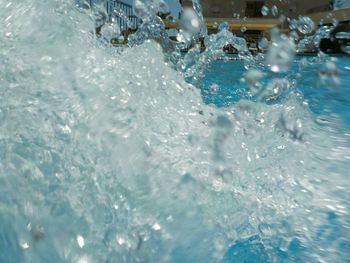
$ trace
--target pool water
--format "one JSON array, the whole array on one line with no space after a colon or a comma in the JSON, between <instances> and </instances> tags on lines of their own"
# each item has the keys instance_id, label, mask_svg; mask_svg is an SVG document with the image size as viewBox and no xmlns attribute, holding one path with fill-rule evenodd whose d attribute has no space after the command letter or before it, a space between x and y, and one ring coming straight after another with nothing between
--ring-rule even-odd
<instances>
[{"instance_id":1,"label":"pool water","mask_svg":"<svg viewBox=\"0 0 350 263\"><path fill-rule=\"evenodd\" d=\"M138 15L146 21L137 33L129 38L129 46L116 48L106 41L112 35L120 33L116 24L105 25L99 37L94 34L96 24L104 10L76 7L75 1L65 0L49 1L14 0L0 2L0 52L0 262L71 262L78 263L113 262L348 262L350 248L350 191L349 100L349 59L345 57L297 57L285 73L272 73L269 63L275 60L247 54L245 40L232 35L224 22L218 34L205 37L209 48L201 53L195 47L183 58L165 37L163 23L153 15L154 8L145 1L138 1ZM222 46L227 42L235 44L245 58L241 61L215 61L222 53ZM197 20L183 37L206 33ZM280 60L275 66L287 69ZM291 48L290 39L282 47ZM187 14L190 21L193 17L193 12Z\"/></svg>"},{"instance_id":2,"label":"pool water","mask_svg":"<svg viewBox=\"0 0 350 263\"><path fill-rule=\"evenodd\" d=\"M319 125L319 129L332 129L338 134L346 135L346 145L350 145L349 131L350 127L350 98L347 94L349 89L350 77L350 57L342 56L330 58L337 66L339 75L336 84L332 82L325 83L321 81L318 70L324 62L318 60L316 56L298 56L295 60L290 72L283 75L272 74L267 71L262 83L267 84L273 77L294 79L293 85L299 101L307 106L311 113L311 118ZM221 108L231 108L240 101L255 101L254 97L249 94L249 85L245 82L243 73L246 69L244 60L229 60L233 57L237 59L237 55L226 55L226 59L214 61L208 69L202 82L201 91L205 103ZM310 248L305 247L296 235L286 247L277 246L273 248L269 247L269 239L256 235L237 242L226 252L224 262L272 262L269 253L275 254L274 262L323 262L323 257L310 257ZM336 213L328 212L328 222L319 228L314 237L315 241L326 237L324 242L332 243L336 240L342 240L337 252L343 251L345 257L336 259L340 262L347 262L350 249L350 241L341 238L343 226L337 217ZM281 98L271 104L285 103L286 98ZM344 170L344 176L348 179L348 172ZM300 72L300 64L304 65ZM270 104L272 102L264 102ZM350 167L348 162L347 167Z\"/></svg>"},{"instance_id":3,"label":"pool water","mask_svg":"<svg viewBox=\"0 0 350 263\"><path fill-rule=\"evenodd\" d=\"M349 112L350 102L350 97L346 95L348 90L348 86L350 82L350 58L346 56L340 57L335 57L336 64L339 71L339 83L336 87L329 84L321 84L317 70L323 62L319 62L315 61L315 56L297 57L290 74L291 75L295 74L293 77L297 78L297 90L303 94L305 101L309 103L310 108L316 115L329 114L333 113L341 116L342 120L345 124L350 125L350 116ZM218 107L226 107L231 105L242 99L250 99L248 92L249 88L247 84L242 81L242 74L245 70L245 62L237 60L219 60L213 62L207 72L202 82L203 85L202 90L203 99L206 103L214 105ZM302 72L299 72L298 66L301 62L309 64L303 68ZM264 83L268 82L269 78L277 77L270 74L265 77ZM216 85L218 86L216 91L212 93L211 88ZM238 57L235 55L226 55L227 58ZM300 73L300 77L295 75Z\"/></svg>"}]
</instances>

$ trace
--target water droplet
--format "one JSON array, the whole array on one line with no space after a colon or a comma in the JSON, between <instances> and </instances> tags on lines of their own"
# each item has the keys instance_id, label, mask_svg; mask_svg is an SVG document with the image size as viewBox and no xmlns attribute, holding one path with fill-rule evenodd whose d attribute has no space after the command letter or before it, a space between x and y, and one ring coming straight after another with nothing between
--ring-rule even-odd
<instances>
[{"instance_id":1,"label":"water droplet","mask_svg":"<svg viewBox=\"0 0 350 263\"><path fill-rule=\"evenodd\" d=\"M348 54L350 54L350 46L349 45L347 46L342 46L341 49L342 51Z\"/></svg>"},{"instance_id":2,"label":"water droplet","mask_svg":"<svg viewBox=\"0 0 350 263\"><path fill-rule=\"evenodd\" d=\"M350 39L350 32L340 32L336 33L335 37L338 39Z\"/></svg>"},{"instance_id":3,"label":"water droplet","mask_svg":"<svg viewBox=\"0 0 350 263\"><path fill-rule=\"evenodd\" d=\"M125 37L123 36L119 36L118 38L118 42L121 43L123 43L125 41Z\"/></svg>"},{"instance_id":4,"label":"water droplet","mask_svg":"<svg viewBox=\"0 0 350 263\"><path fill-rule=\"evenodd\" d=\"M140 0L135 0L134 5L134 12L136 16L142 19L146 19L149 15L148 9L146 5Z\"/></svg>"},{"instance_id":5,"label":"water droplet","mask_svg":"<svg viewBox=\"0 0 350 263\"><path fill-rule=\"evenodd\" d=\"M289 36L291 39L298 40L299 38L299 36L297 32L295 31L291 31L289 34Z\"/></svg>"},{"instance_id":6,"label":"water droplet","mask_svg":"<svg viewBox=\"0 0 350 263\"><path fill-rule=\"evenodd\" d=\"M291 85L289 81L286 79L282 78L280 79L272 79L265 88L264 93L262 96L263 99L271 101L272 100L276 100L278 99L285 94L287 94L287 91L290 89Z\"/></svg>"},{"instance_id":7,"label":"water droplet","mask_svg":"<svg viewBox=\"0 0 350 263\"><path fill-rule=\"evenodd\" d=\"M126 240L124 238L120 237L117 238L117 243L121 246L125 244L126 242Z\"/></svg>"},{"instance_id":8,"label":"water droplet","mask_svg":"<svg viewBox=\"0 0 350 263\"><path fill-rule=\"evenodd\" d=\"M271 9L271 11L272 15L276 17L277 16L278 16L279 11L277 7L277 6L274 5Z\"/></svg>"},{"instance_id":9,"label":"water droplet","mask_svg":"<svg viewBox=\"0 0 350 263\"><path fill-rule=\"evenodd\" d=\"M323 63L318 70L319 75L321 82L321 84L326 85L333 87L338 85L340 83L339 76L339 71L336 64L335 63L331 61L326 61L328 62Z\"/></svg>"},{"instance_id":10,"label":"water droplet","mask_svg":"<svg viewBox=\"0 0 350 263\"><path fill-rule=\"evenodd\" d=\"M159 2L159 5L158 12L165 14L165 13L169 12L169 8L167 4L167 3L162 0Z\"/></svg>"},{"instance_id":11,"label":"water droplet","mask_svg":"<svg viewBox=\"0 0 350 263\"><path fill-rule=\"evenodd\" d=\"M247 28L244 26L243 25L240 29L241 32L243 33L247 31Z\"/></svg>"},{"instance_id":12,"label":"water droplet","mask_svg":"<svg viewBox=\"0 0 350 263\"><path fill-rule=\"evenodd\" d=\"M214 242L214 246L216 250L218 253L222 253L226 248L226 246L225 239L220 237L216 238L215 238Z\"/></svg>"},{"instance_id":13,"label":"water droplet","mask_svg":"<svg viewBox=\"0 0 350 263\"><path fill-rule=\"evenodd\" d=\"M23 249L28 249L30 247L28 242L22 242L24 243L20 243L20 247Z\"/></svg>"},{"instance_id":14,"label":"water droplet","mask_svg":"<svg viewBox=\"0 0 350 263\"><path fill-rule=\"evenodd\" d=\"M214 93L218 91L219 87L219 85L215 83L211 85L209 89L209 92Z\"/></svg>"},{"instance_id":15,"label":"water droplet","mask_svg":"<svg viewBox=\"0 0 350 263\"><path fill-rule=\"evenodd\" d=\"M269 13L269 8L268 7L264 5L261 9L261 12L263 16L267 16Z\"/></svg>"},{"instance_id":16,"label":"water droplet","mask_svg":"<svg viewBox=\"0 0 350 263\"><path fill-rule=\"evenodd\" d=\"M297 29L298 25L298 20L294 19L292 19L291 21L290 19L289 26L290 30L294 30Z\"/></svg>"},{"instance_id":17,"label":"water droplet","mask_svg":"<svg viewBox=\"0 0 350 263\"><path fill-rule=\"evenodd\" d=\"M284 35L278 36L276 32L275 33L271 35L273 36L273 41L271 45L270 46L266 61L269 66L271 71L276 73L280 72L284 72L288 71L290 67L293 62L296 49L295 45L293 40Z\"/></svg>"},{"instance_id":18,"label":"water droplet","mask_svg":"<svg viewBox=\"0 0 350 263\"><path fill-rule=\"evenodd\" d=\"M279 20L281 23L284 23L286 20L287 19L286 16L282 15L280 15Z\"/></svg>"},{"instance_id":19,"label":"water droplet","mask_svg":"<svg viewBox=\"0 0 350 263\"><path fill-rule=\"evenodd\" d=\"M245 74L245 78L244 78L247 84L248 84L252 87L257 87L260 81L264 75L260 70L252 69Z\"/></svg>"},{"instance_id":20,"label":"water droplet","mask_svg":"<svg viewBox=\"0 0 350 263\"><path fill-rule=\"evenodd\" d=\"M307 34L311 33L315 28L315 25L312 19L306 16L301 16L297 22L297 29L298 29L300 33Z\"/></svg>"},{"instance_id":21,"label":"water droplet","mask_svg":"<svg viewBox=\"0 0 350 263\"><path fill-rule=\"evenodd\" d=\"M161 227L158 223L155 223L152 225L152 229L156 231L158 231L162 228Z\"/></svg>"},{"instance_id":22,"label":"water droplet","mask_svg":"<svg viewBox=\"0 0 350 263\"><path fill-rule=\"evenodd\" d=\"M199 33L201 24L199 19L197 15L193 9L189 8L185 8L182 15L181 20L181 25L184 30L192 34L194 34Z\"/></svg>"},{"instance_id":23,"label":"water droplet","mask_svg":"<svg viewBox=\"0 0 350 263\"><path fill-rule=\"evenodd\" d=\"M332 20L332 24L333 26L337 26L339 22L337 19L333 18Z\"/></svg>"},{"instance_id":24,"label":"water droplet","mask_svg":"<svg viewBox=\"0 0 350 263\"><path fill-rule=\"evenodd\" d=\"M84 256L82 257L81 257L75 262L80 263L91 263L90 259L88 257Z\"/></svg>"},{"instance_id":25,"label":"water droplet","mask_svg":"<svg viewBox=\"0 0 350 263\"><path fill-rule=\"evenodd\" d=\"M258 45L260 49L267 49L269 45L269 41L266 39L268 38L262 37L259 41Z\"/></svg>"},{"instance_id":26,"label":"water droplet","mask_svg":"<svg viewBox=\"0 0 350 263\"><path fill-rule=\"evenodd\" d=\"M274 227L272 225L265 223L261 223L258 227L259 230L262 235L267 236L273 236L271 235L275 234Z\"/></svg>"},{"instance_id":27,"label":"water droplet","mask_svg":"<svg viewBox=\"0 0 350 263\"><path fill-rule=\"evenodd\" d=\"M32 236L35 241L39 241L43 239L45 235L44 230L44 229L40 227L41 228L36 228L32 229Z\"/></svg>"},{"instance_id":28,"label":"water droplet","mask_svg":"<svg viewBox=\"0 0 350 263\"><path fill-rule=\"evenodd\" d=\"M120 33L120 28L118 24L110 23L103 25L101 29L101 34L104 38L108 40L108 41L114 38L119 37Z\"/></svg>"},{"instance_id":29,"label":"water droplet","mask_svg":"<svg viewBox=\"0 0 350 263\"><path fill-rule=\"evenodd\" d=\"M78 244L79 247L82 248L85 246L85 238L84 240L83 236L79 235L77 235L76 240Z\"/></svg>"},{"instance_id":30,"label":"water droplet","mask_svg":"<svg viewBox=\"0 0 350 263\"><path fill-rule=\"evenodd\" d=\"M221 23L220 24L218 29L220 30L218 31L229 30L230 27L229 26L228 22L225 21Z\"/></svg>"}]
</instances>

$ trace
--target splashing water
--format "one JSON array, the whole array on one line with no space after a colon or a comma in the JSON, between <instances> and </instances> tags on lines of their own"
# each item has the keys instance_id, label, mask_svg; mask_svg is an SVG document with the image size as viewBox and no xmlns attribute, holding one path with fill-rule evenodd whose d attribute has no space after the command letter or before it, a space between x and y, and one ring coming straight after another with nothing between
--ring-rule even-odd
<instances>
[{"instance_id":1,"label":"splashing water","mask_svg":"<svg viewBox=\"0 0 350 263\"><path fill-rule=\"evenodd\" d=\"M293 62L296 48L293 40L285 35L280 35L278 30L274 30L272 33L272 44L270 45L268 55L266 60L267 64L270 68L271 71L276 72L287 72L290 68Z\"/></svg>"},{"instance_id":2,"label":"splashing water","mask_svg":"<svg viewBox=\"0 0 350 263\"><path fill-rule=\"evenodd\" d=\"M315 26L313 21L308 17L300 17L298 23L299 21L298 29L301 33L305 34L310 33L314 30Z\"/></svg>"},{"instance_id":3,"label":"splashing water","mask_svg":"<svg viewBox=\"0 0 350 263\"><path fill-rule=\"evenodd\" d=\"M218 34L208 36L202 26L199 2L195 2L195 19L192 13L189 20L192 26L185 30L205 37L206 50L200 54L196 46L175 64L178 47L167 39L163 22L153 16L161 1L136 1L135 11L144 21L139 31L129 37L129 47L116 48L95 36L95 14L89 9L78 8L69 0L45 1L15 0L0 3L0 77L2 85L0 91L0 262L243 262L249 255L264 263L302 259L306 262L345 262L349 249L349 180L344 174L348 171L350 154L346 138L330 126L319 126L291 76L274 76L266 83L262 83L265 75L286 72L292 66L294 45L288 37L275 35L267 60L272 73L264 68L247 72L245 79L257 96L251 100L241 100L229 108L219 108L204 104L198 88L186 82L185 78L195 84L201 79L212 62L222 54L222 46L232 43L245 59L250 59L244 39L233 36L226 24L220 25ZM324 76L332 78L337 71L330 63ZM285 56L277 56L277 49L287 52ZM212 92L220 89L215 85Z\"/></svg>"},{"instance_id":4,"label":"splashing water","mask_svg":"<svg viewBox=\"0 0 350 263\"><path fill-rule=\"evenodd\" d=\"M268 15L270 10L269 9L266 5L263 5L262 9L261 7L261 12L263 16L267 16Z\"/></svg>"},{"instance_id":5,"label":"splashing water","mask_svg":"<svg viewBox=\"0 0 350 263\"><path fill-rule=\"evenodd\" d=\"M271 14L276 17L277 16L278 16L279 11L277 6L274 5L271 9Z\"/></svg>"},{"instance_id":6,"label":"splashing water","mask_svg":"<svg viewBox=\"0 0 350 263\"><path fill-rule=\"evenodd\" d=\"M181 18L181 23L182 29L177 38L179 42L189 42L190 45L194 39L194 41L195 41L201 29L201 22L199 18L195 12L190 8L185 8L183 11Z\"/></svg>"}]
</instances>

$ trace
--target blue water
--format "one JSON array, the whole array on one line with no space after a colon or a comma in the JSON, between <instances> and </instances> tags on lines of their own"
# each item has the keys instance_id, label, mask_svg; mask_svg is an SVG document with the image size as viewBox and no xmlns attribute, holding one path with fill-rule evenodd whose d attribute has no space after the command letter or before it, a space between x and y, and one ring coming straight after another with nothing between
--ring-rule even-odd
<instances>
[{"instance_id":1,"label":"blue water","mask_svg":"<svg viewBox=\"0 0 350 263\"><path fill-rule=\"evenodd\" d=\"M332 58L335 62L339 72L339 83L335 84L333 82L321 83L318 69L322 66L322 62L315 61L315 57L310 56L304 57L299 56L296 59L289 73L277 75L280 78L288 78L293 80L294 91L298 94L301 103L306 103L312 112L313 118L317 121L320 126L332 126L332 122L337 122L336 127L337 133L342 134L348 134L350 130L350 98L349 94L350 80L350 57L344 56L340 56ZM217 60L212 63L210 68L206 71L206 76L202 81L201 93L205 102L220 108L229 108L233 106L238 102L242 100L250 100L254 101L254 97L249 95L249 88L242 78L242 74L245 70L245 64L244 60ZM320 258L310 256L310 248L304 247L297 234L287 247L282 249L283 245L273 248L269 245L271 241L268 237L264 239L259 236L253 236L235 243L226 253L223 262L229 263L240 262L252 263L259 262L272 262L269 253L274 255L274 262L320 262ZM327 216L327 223L320 227L314 237L315 242L323 239L330 244L337 241L341 237L344 230L343 226L336 213L329 212ZM340 241L338 248L338 252L345 253L346 257L341 259L341 262L350 262L350 239ZM265 84L268 83L270 79L275 78L277 74L272 74L267 70L265 70L266 76L260 81ZM300 72L300 63L307 61L306 65ZM284 103L283 98L272 103ZM236 58L236 55L227 55L226 58ZM213 85L216 86L215 90L212 89Z\"/></svg>"},{"instance_id":2,"label":"blue water","mask_svg":"<svg viewBox=\"0 0 350 263\"><path fill-rule=\"evenodd\" d=\"M326 115L335 114L339 115L344 123L350 127L350 98L349 94L350 78L350 56L339 56L334 58L339 72L339 76L340 84L333 86L327 83L324 84L320 83L318 71L316 70L323 64L320 62L312 62L316 59L311 56L302 57L298 56L289 73L284 75L280 74L278 77L284 77L297 78L296 90L300 92L312 111L317 115ZM206 103L214 105L218 107L226 107L232 105L242 99L251 99L248 93L248 85L242 81L242 74L245 70L245 64L244 60L217 60L212 63L210 68L207 70L205 79L202 82L203 85L202 90L203 99ZM261 82L265 84L272 78L277 76L266 71L267 75ZM306 60L308 65L300 71L299 65L303 59ZM213 84L217 84L219 88L217 92L211 92L210 88ZM228 58L237 57L236 55L227 55ZM296 75L298 72L299 76Z\"/></svg>"}]
</instances>

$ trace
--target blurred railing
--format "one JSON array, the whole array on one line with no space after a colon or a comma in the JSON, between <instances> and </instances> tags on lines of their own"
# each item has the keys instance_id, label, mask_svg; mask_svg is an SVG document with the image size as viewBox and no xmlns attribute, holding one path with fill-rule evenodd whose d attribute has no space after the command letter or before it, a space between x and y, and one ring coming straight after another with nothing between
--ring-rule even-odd
<instances>
[{"instance_id":1,"label":"blurred railing","mask_svg":"<svg viewBox=\"0 0 350 263\"><path fill-rule=\"evenodd\" d=\"M133 7L129 4L116 0L107 0L106 5L108 15L110 20L113 18L117 20L117 22L119 25L122 32L128 31L129 29L133 30L137 29L141 22L139 18L134 15L133 11Z\"/></svg>"}]
</instances>

